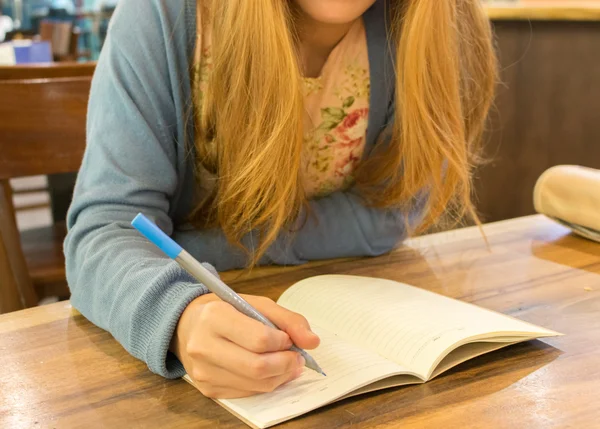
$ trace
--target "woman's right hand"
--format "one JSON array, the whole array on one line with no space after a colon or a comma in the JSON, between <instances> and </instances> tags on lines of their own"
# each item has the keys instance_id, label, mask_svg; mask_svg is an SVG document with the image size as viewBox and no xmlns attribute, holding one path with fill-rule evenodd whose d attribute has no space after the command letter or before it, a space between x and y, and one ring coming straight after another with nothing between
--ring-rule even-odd
<instances>
[{"instance_id":1,"label":"woman's right hand","mask_svg":"<svg viewBox=\"0 0 600 429\"><path fill-rule=\"evenodd\" d=\"M213 398L238 398L271 391L296 378L302 373L305 361L298 353L289 351L293 341L299 348L310 349L317 348L320 340L311 330L305 318L278 305L266 297L243 295L243 298L282 330L276 330L246 316L211 293L200 297L190 303L181 316L170 348L178 357L196 386L204 395Z\"/></svg>"}]
</instances>

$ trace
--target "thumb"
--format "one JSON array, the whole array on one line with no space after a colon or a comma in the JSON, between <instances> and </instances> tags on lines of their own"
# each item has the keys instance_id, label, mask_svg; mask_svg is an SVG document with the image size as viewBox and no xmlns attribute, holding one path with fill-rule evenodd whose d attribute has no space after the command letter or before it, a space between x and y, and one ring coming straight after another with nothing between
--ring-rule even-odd
<instances>
[{"instance_id":1,"label":"thumb","mask_svg":"<svg viewBox=\"0 0 600 429\"><path fill-rule=\"evenodd\" d=\"M280 329L287 333L294 344L299 347L305 349L314 349L319 345L320 341L319 337L312 331L308 322L305 317L280 306L271 300L261 299L254 302L260 311Z\"/></svg>"},{"instance_id":2,"label":"thumb","mask_svg":"<svg viewBox=\"0 0 600 429\"><path fill-rule=\"evenodd\" d=\"M305 317L299 314L278 306L279 311L273 312L276 314L274 322L279 328L287 333L294 344L299 347L305 349L315 349L320 343L320 338L314 333Z\"/></svg>"},{"instance_id":3,"label":"thumb","mask_svg":"<svg viewBox=\"0 0 600 429\"><path fill-rule=\"evenodd\" d=\"M285 329L294 344L299 347L305 349L313 349L317 347L320 343L320 338L316 334L312 332L308 323L304 317L300 316L307 323L301 323L293 324L289 326Z\"/></svg>"}]
</instances>

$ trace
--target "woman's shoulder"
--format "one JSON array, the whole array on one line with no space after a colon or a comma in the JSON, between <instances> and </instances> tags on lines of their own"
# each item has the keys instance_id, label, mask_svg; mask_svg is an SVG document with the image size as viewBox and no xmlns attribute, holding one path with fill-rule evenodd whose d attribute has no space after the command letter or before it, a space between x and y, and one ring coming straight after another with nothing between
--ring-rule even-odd
<instances>
[{"instance_id":1,"label":"woman's shoulder","mask_svg":"<svg viewBox=\"0 0 600 429\"><path fill-rule=\"evenodd\" d=\"M201 0L124 0L117 3L116 11L121 10L133 9L142 12L145 10L154 10L155 12L162 13L176 12L188 8L195 9L197 2L204 2Z\"/></svg>"},{"instance_id":2,"label":"woman's shoulder","mask_svg":"<svg viewBox=\"0 0 600 429\"><path fill-rule=\"evenodd\" d=\"M195 25L196 9L196 0L128 0L119 2L113 14L111 21L111 26L117 26L121 23L126 22L130 25L129 29L133 31L137 28L147 29L152 28L157 32L179 28L189 28L190 23Z\"/></svg>"},{"instance_id":3,"label":"woman's shoulder","mask_svg":"<svg viewBox=\"0 0 600 429\"><path fill-rule=\"evenodd\" d=\"M192 52L195 40L196 26L196 0L125 0L119 2L110 22L109 33L114 38L114 42L128 54L135 55L136 53L147 54L152 52L163 53L168 50L175 51L176 56L187 57Z\"/></svg>"}]
</instances>

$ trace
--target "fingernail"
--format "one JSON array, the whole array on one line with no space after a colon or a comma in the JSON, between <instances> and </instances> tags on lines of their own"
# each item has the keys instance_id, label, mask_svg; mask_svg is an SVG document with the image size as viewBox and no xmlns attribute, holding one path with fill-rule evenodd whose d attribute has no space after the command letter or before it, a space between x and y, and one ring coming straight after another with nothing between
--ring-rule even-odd
<instances>
[{"instance_id":1,"label":"fingernail","mask_svg":"<svg viewBox=\"0 0 600 429\"><path fill-rule=\"evenodd\" d=\"M284 349L288 349L292 347L293 344L290 338L288 336L287 339L285 341L284 345Z\"/></svg>"},{"instance_id":2,"label":"fingernail","mask_svg":"<svg viewBox=\"0 0 600 429\"><path fill-rule=\"evenodd\" d=\"M300 368L302 369L304 367L305 363L305 359L302 355L298 354L298 363Z\"/></svg>"}]
</instances>

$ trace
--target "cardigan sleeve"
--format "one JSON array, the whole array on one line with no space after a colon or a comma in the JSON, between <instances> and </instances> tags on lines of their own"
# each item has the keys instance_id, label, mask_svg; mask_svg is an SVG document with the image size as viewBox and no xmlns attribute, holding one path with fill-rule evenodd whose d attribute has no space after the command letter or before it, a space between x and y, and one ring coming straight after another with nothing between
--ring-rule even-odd
<instances>
[{"instance_id":1,"label":"cardigan sleeve","mask_svg":"<svg viewBox=\"0 0 600 429\"><path fill-rule=\"evenodd\" d=\"M177 148L175 140L168 128L177 121L170 83L173 69L170 62L185 41L185 36L174 39L172 29L183 10L183 0L128 0L120 2L115 11L93 80L88 108L87 145L68 216L68 233L64 246L67 276L74 307L96 325L108 331L134 356L146 362L151 371L169 378L181 377L185 371L178 359L167 350L181 313L192 300L208 291L131 227L130 223L138 212L142 212L154 221L168 234L172 234L173 224L168 212L177 184Z\"/></svg>"}]
</instances>

